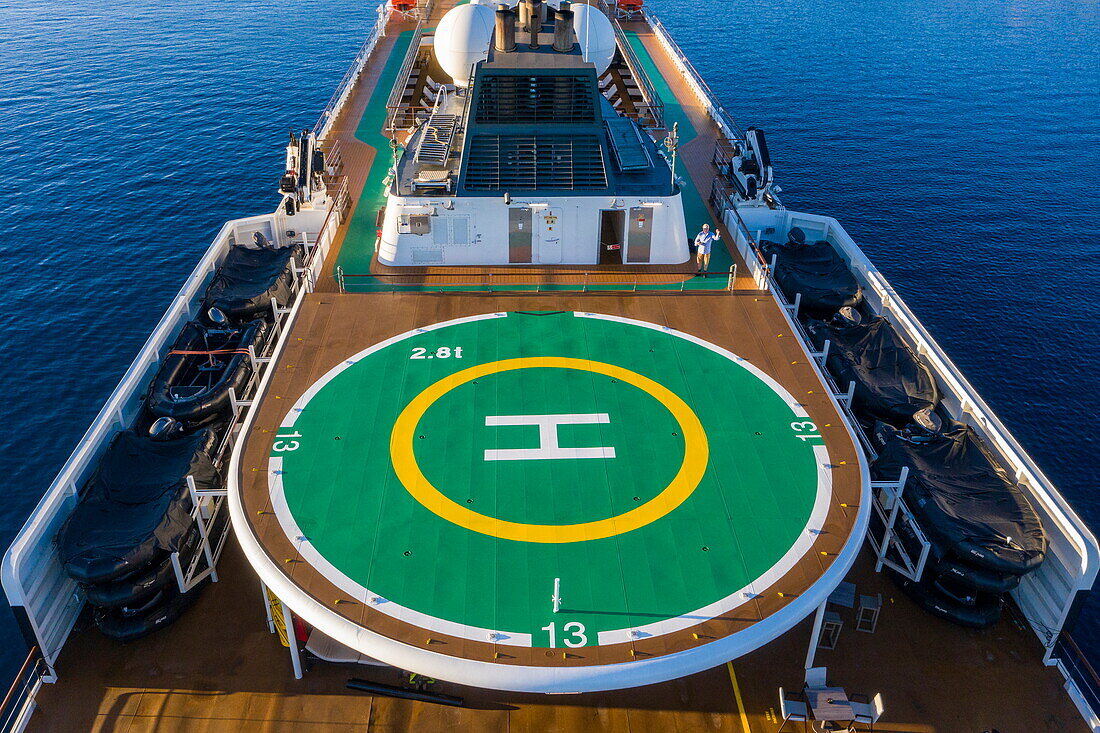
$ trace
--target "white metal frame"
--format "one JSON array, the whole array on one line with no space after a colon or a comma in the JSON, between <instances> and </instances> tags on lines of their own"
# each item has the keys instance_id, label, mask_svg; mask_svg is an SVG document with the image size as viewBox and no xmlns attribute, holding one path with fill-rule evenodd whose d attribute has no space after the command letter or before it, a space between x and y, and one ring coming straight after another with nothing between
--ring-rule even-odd
<instances>
[{"instance_id":1,"label":"white metal frame","mask_svg":"<svg viewBox=\"0 0 1100 733\"><path fill-rule=\"evenodd\" d=\"M833 244L863 287L867 304L890 322L897 332L932 371L940 386L943 407L957 420L971 425L1025 490L1042 519L1051 541L1046 561L1011 593L1046 649L1045 662L1051 663L1051 653L1059 631L1063 628L1078 592L1091 589L1100 566L1100 547L1090 530L1010 433L854 241L834 218L780 209L773 210L762 207L745 207L727 212L727 221L754 279L762 288L770 282L769 264L759 260L748 238L759 239L767 227L775 230L773 237L782 239L789 228L796 225ZM775 297L782 298L775 287L770 288ZM907 513L902 499L900 513Z\"/></svg>"},{"instance_id":2,"label":"white metal frame","mask_svg":"<svg viewBox=\"0 0 1100 733\"><path fill-rule=\"evenodd\" d=\"M290 243L284 232L320 224L326 212L302 212L291 218L280 212L235 220L226 223L188 279L106 403L5 554L0 573L9 604L25 611L32 632L47 664L53 666L85 602L80 586L63 571L54 541L55 534L77 504L80 488L87 482L115 433L127 428L139 412L149 384L182 327L197 315L204 290L233 243L249 241L252 232L263 231L281 247ZM181 568L177 552L172 563L178 571L177 582L183 577L183 587L189 587L213 572L212 562L220 555L227 532L212 547L204 535L203 552L211 566L196 575L194 568ZM216 497L195 491L196 512L205 513L206 521L199 524L202 532L214 521L213 503L223 503ZM305 279L307 286L316 280Z\"/></svg>"}]
</instances>

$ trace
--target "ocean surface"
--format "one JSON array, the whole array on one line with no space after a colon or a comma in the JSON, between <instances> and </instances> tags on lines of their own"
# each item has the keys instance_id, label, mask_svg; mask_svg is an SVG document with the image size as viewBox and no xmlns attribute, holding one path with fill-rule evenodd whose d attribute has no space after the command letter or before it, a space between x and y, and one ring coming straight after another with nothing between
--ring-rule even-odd
<instances>
[{"instance_id":1,"label":"ocean surface","mask_svg":"<svg viewBox=\"0 0 1100 733\"><path fill-rule=\"evenodd\" d=\"M764 5L748 0L649 0L738 123L766 130L783 201L792 209L835 215L855 237L1007 425L1093 527L1100 530L1097 455L1100 331L1100 4L1075 0L867 0L792 0ZM273 210L287 131L312 126L374 20L372 2L341 0L278 3L229 0L163 3L146 0L9 0L0 5L0 65L6 76L0 92L0 167L10 174L0 196L0 245L5 274L0 303L0 546L7 546L117 382L224 220ZM11 675L24 653L14 621L0 612L0 671ZM1075 634L1100 660L1100 603L1085 610Z\"/></svg>"}]
</instances>

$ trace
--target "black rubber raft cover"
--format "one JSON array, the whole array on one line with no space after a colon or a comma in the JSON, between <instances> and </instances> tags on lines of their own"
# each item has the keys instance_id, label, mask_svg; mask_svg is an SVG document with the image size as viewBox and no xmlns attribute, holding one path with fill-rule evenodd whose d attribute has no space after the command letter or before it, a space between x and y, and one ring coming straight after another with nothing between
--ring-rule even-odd
<instances>
[{"instance_id":1,"label":"black rubber raft cover","mask_svg":"<svg viewBox=\"0 0 1100 733\"><path fill-rule=\"evenodd\" d=\"M284 248L232 246L204 295L204 308L216 307L237 322L265 315L270 312L272 298L284 306L289 303L293 276L291 268L291 260L300 260L302 249L298 244Z\"/></svg>"},{"instance_id":2,"label":"black rubber raft cover","mask_svg":"<svg viewBox=\"0 0 1100 733\"><path fill-rule=\"evenodd\" d=\"M903 466L909 466L910 472L902 494L929 540L937 545L938 554L953 554L975 565L1001 573L1023 574L1032 570L1042 562L1048 544L1040 519L1019 486L1009 478L970 426L952 421L940 434L920 443L910 442L891 426L879 422L874 435L881 448L872 470L882 480L896 480Z\"/></svg>"},{"instance_id":3,"label":"black rubber raft cover","mask_svg":"<svg viewBox=\"0 0 1100 733\"><path fill-rule=\"evenodd\" d=\"M210 458L216 439L214 430L207 429L172 441L158 442L132 431L120 432L110 444L93 476L82 492L81 500L58 534L60 558L70 576L83 583L96 583L118 578L154 561L161 553L178 550L192 524L190 513L191 506L186 476L192 475L199 489L221 487L221 480Z\"/></svg>"},{"instance_id":4,"label":"black rubber raft cover","mask_svg":"<svg viewBox=\"0 0 1100 733\"><path fill-rule=\"evenodd\" d=\"M787 299L793 303L797 293L802 295L801 305L806 312L815 316L829 316L845 306L857 306L862 300L862 289L844 261L828 241L821 240L811 244L782 244L765 241L761 242L761 250L768 262L776 255L775 278Z\"/></svg>"},{"instance_id":5,"label":"black rubber raft cover","mask_svg":"<svg viewBox=\"0 0 1100 733\"><path fill-rule=\"evenodd\" d=\"M168 416L195 425L210 421L230 404L230 389L241 395L252 373L252 365L247 349L251 345L257 354L261 353L270 328L268 321L257 319L236 329L211 329L197 322L190 322L184 327L150 386L147 402L149 411L155 416Z\"/></svg>"},{"instance_id":6,"label":"black rubber raft cover","mask_svg":"<svg viewBox=\"0 0 1100 733\"><path fill-rule=\"evenodd\" d=\"M907 424L918 410L935 407L939 400L938 388L931 373L902 340L884 318L876 317L851 327L811 319L806 326L817 348L821 349L826 339L831 342L826 366L844 390L850 382L855 382L854 403L856 410L876 418L901 425Z\"/></svg>"},{"instance_id":7,"label":"black rubber raft cover","mask_svg":"<svg viewBox=\"0 0 1100 733\"><path fill-rule=\"evenodd\" d=\"M931 614L963 626L980 629L990 627L1000 619L1003 605L997 595L981 594L968 603L949 597L929 582L915 582L893 571L888 569L891 578L916 604Z\"/></svg>"}]
</instances>

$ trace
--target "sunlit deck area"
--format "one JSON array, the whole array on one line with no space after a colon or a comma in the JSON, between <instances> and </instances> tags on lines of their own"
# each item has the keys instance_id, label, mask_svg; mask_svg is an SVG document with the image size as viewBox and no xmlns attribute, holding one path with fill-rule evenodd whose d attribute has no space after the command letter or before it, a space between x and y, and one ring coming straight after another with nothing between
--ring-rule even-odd
<instances>
[{"instance_id":1,"label":"sunlit deck area","mask_svg":"<svg viewBox=\"0 0 1100 733\"><path fill-rule=\"evenodd\" d=\"M865 460L818 371L771 294L760 290L732 245L733 237L709 205L718 129L645 22L624 22L626 36L662 99L666 128L678 122L685 211L691 230L708 223L724 235L704 278L692 262L660 269L626 266L477 268L385 267L374 254L384 183L392 158L386 131L387 103L401 77L410 44L456 3L442 0L423 23L392 21L323 142L338 171L333 187L347 187L346 212L313 293L306 295L242 445L238 482L245 523L236 526L310 605L381 640L486 666L579 670L674 656L757 628L814 594L828 595L841 580L854 584L856 596L881 596L882 606L873 633L856 630L857 609L830 605L842 624L831 648L818 648L812 612L793 611L784 630L686 677L630 689L553 695L502 691L440 681L431 690L464 698L461 708L366 694L346 689L350 678L408 687L408 673L394 666L330 663L305 655L303 677L295 680L289 654L265 616L261 582L237 540L231 539L212 583L177 624L126 646L102 637L88 618L73 632L56 666L59 682L42 687L30 731L646 731L774 733L781 728L780 687L793 699L802 693L808 651L852 700L882 695L886 711L873 730L897 733L979 733L985 731L1087 731L1058 671L1043 664L1044 648L1011 605L996 626L980 631L960 628L922 612L875 568L875 556L862 541L868 488ZM780 577L750 573L751 552L727 555L745 574L719 579L722 563L708 557L699 578L685 583L687 559L623 545L606 554L614 564L635 559L663 585L642 601L628 579L612 590L570 583L567 561L539 556L514 557L493 546L480 556L438 526L408 522L430 513L492 535L469 514L488 504L504 513L506 494L477 494L476 461L455 458L459 410L411 424L413 446L444 434L437 467L422 447L406 452L430 479L456 474L467 483L439 491L456 509L434 496L385 515L404 491L378 489L347 430L394 451L396 424L378 394L414 401L448 378L454 391L487 376L432 371L432 379L409 374L421 358L456 359L458 345L471 366L549 357L572 360L565 367L617 380L625 373L590 366L632 340L584 343L585 352L539 356L507 350L523 339L510 332L469 331L471 342L407 343L408 349L327 398L324 391L385 344L438 324L461 327L502 314L543 319L539 337L551 342L567 317L600 317L680 335L745 361L790 398L796 421L814 425L818 476L828 476L821 523L800 522L815 536ZM560 433L593 450L611 444L613 432L582 433L615 416L593 381L562 386L546 381L503 383L480 403L503 403L517 384L539 393L533 403L474 416L477 430L492 426L492 418L547 417L542 400L582 390L568 416L590 418ZM647 389L657 373L699 413L745 394L728 371L692 372L679 343L665 354L636 354L629 371L644 373ZM683 618L698 607L688 585L748 590L746 603L666 633L632 632ZM349 560L346 517L377 517L376 547L393 550L392 564ZM719 485L714 501L746 500L743 514L760 523L759 540L768 540L787 494L752 495ZM472 564L479 558L501 573L513 568L541 573L535 592L516 591L518 609L492 603L494 574ZM532 517L549 506L562 511L564 493L531 501L530 513L491 525L499 540L552 523ZM405 593L439 607L440 625L379 610L389 593ZM607 635L608 643L547 644L533 638L548 620L553 635L567 620ZM703 506L673 529L687 534L682 553L710 553ZM284 458L285 440L316 439L323 428L325 445L301 459ZM611 496L602 516L622 517L621 499L645 504L653 496ZM568 616L548 616L554 579L564 579L562 609ZM675 473L650 455L641 457L637 474ZM329 547L315 532L289 533L294 523L333 531ZM565 513L552 517L569 528L598 523ZM736 452L764 465L772 445ZM688 454L688 441L670 421L671 446ZM728 431L775 437L745 420ZM672 597L680 605L657 614L648 602ZM534 448L494 444L475 455ZM794 468L784 465L782 479L802 489ZM429 557L436 570L401 569ZM709 457L729 447L712 438ZM761 469L762 483L783 482ZM583 565L583 552L564 559ZM380 576L391 591L376 592Z\"/></svg>"},{"instance_id":2,"label":"sunlit deck area","mask_svg":"<svg viewBox=\"0 0 1100 733\"><path fill-rule=\"evenodd\" d=\"M44 687L30 731L364 731L454 730L459 731L710 731L726 733L774 733L779 730L778 687L785 686L789 696L801 686L811 621L807 621L778 640L726 666L664 684L618 692L555 696L500 693L440 683L438 690L466 698L466 709L354 693L344 686L353 677L399 685L404 681L396 670L312 661L300 681L292 677L287 651L267 629L258 582L236 546L229 547L219 569L223 580L205 591L193 609L173 627L147 639L121 647L92 629L76 630L58 665L61 683ZM817 663L827 666L830 679L851 693L882 693L887 710L875 730L890 733L959 733L963 731L1084 731L1088 730L1063 690L1060 673L1041 664L1041 648L1031 632L1007 618L987 631L968 631L927 616L872 570L872 561L866 554L849 576L860 593L884 593L887 602L874 635L853 631L850 611L836 650L818 650ZM786 730L801 731L800 724L788 724Z\"/></svg>"}]
</instances>

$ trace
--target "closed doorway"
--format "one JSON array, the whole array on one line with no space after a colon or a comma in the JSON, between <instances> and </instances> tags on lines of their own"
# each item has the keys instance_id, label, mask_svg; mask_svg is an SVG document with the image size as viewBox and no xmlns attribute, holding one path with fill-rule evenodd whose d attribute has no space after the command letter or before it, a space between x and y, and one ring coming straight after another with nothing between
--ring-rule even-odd
<instances>
[{"instance_id":1,"label":"closed doorway","mask_svg":"<svg viewBox=\"0 0 1100 733\"><path fill-rule=\"evenodd\" d=\"M508 263L520 263L532 263L532 210L528 208L511 208L509 213Z\"/></svg>"},{"instance_id":2,"label":"closed doorway","mask_svg":"<svg viewBox=\"0 0 1100 733\"><path fill-rule=\"evenodd\" d=\"M625 243L626 211L622 210L601 210L599 248L599 264L604 265L623 264L623 247Z\"/></svg>"},{"instance_id":3,"label":"closed doorway","mask_svg":"<svg viewBox=\"0 0 1100 733\"><path fill-rule=\"evenodd\" d=\"M630 212L630 222L629 229L627 263L646 263L650 262L651 252L653 221L653 209L649 207L631 207Z\"/></svg>"}]
</instances>

